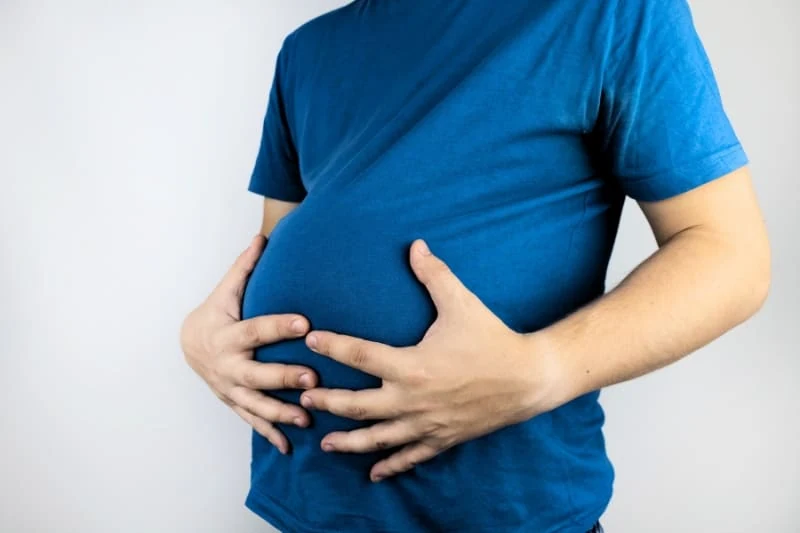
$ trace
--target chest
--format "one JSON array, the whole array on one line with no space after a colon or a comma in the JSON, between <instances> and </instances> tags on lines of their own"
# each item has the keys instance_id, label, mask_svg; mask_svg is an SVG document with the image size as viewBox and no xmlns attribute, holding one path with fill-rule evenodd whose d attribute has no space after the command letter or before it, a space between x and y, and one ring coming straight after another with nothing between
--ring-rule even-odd
<instances>
[{"instance_id":1,"label":"chest","mask_svg":"<svg viewBox=\"0 0 800 533\"><path fill-rule=\"evenodd\" d=\"M586 139L596 120L599 101L598 74L587 45L567 28L559 27L544 14L530 12L529 2L517 3L522 12L453 13L453 19L437 18L416 24L409 20L407 30L375 27L350 36L334 35L301 64L309 66L295 73L288 114L298 151L302 178L307 190L368 179L372 176L403 175L413 172L426 176L496 174L506 169L523 169L528 178L550 179L553 175L583 177L589 174L592 162Z\"/></svg>"}]
</instances>

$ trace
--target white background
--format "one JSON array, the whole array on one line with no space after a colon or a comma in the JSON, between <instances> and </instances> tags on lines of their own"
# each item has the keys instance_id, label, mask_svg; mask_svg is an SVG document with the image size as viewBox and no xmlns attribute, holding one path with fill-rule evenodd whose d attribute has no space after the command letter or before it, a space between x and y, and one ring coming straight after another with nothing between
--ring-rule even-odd
<instances>
[{"instance_id":1,"label":"white background","mask_svg":"<svg viewBox=\"0 0 800 533\"><path fill-rule=\"evenodd\" d=\"M342 3L331 1L46 1L0 0L0 392L0 532L158 533L263 532L272 530L242 506L248 483L249 429L185 367L178 345L178 328L186 312L204 297L259 226L261 201L244 190L255 156L275 56L283 36L304 21ZM716 70L727 109L751 159L774 248L773 290L760 315L691 357L663 371L604 392L608 448L617 470L616 494L604 521L608 533L665 532L800 532L800 425L798 321L800 243L797 207L799 182L800 6L795 0L695 0L692 4L698 26ZM628 203L608 280L614 283L654 249L654 242L634 203Z\"/></svg>"}]
</instances>

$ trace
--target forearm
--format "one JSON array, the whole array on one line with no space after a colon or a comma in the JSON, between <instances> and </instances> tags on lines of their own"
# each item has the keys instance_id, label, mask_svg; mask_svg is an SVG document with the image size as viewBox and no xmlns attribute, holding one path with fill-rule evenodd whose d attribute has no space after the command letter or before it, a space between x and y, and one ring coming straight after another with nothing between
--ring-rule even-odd
<instances>
[{"instance_id":1,"label":"forearm","mask_svg":"<svg viewBox=\"0 0 800 533\"><path fill-rule=\"evenodd\" d=\"M637 377L667 365L701 347L748 318L758 310L766 297L769 281L769 254L764 239L748 240L732 234L729 239L700 226L678 233L631 273L611 292L549 327L525 336L531 356L544 355L550 362L551 378L546 408L553 408L587 392Z\"/></svg>"}]
</instances>

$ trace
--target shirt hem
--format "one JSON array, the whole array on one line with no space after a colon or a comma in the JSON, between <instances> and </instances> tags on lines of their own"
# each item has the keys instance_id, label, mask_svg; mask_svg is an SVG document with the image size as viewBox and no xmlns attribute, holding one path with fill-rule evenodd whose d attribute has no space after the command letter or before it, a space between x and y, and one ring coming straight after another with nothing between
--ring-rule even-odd
<instances>
[{"instance_id":1,"label":"shirt hem","mask_svg":"<svg viewBox=\"0 0 800 533\"><path fill-rule=\"evenodd\" d=\"M336 533L336 531L345 531L350 532L358 530L348 524L346 529L339 530L321 529L302 522L281 503L269 496L251 487L244 502L244 506L282 533ZM607 508L607 502L590 511L582 514L571 521L572 529L558 529L557 533L585 533L590 531L598 521ZM367 523L363 526L365 531L372 533L408 533L403 530L377 528L372 524ZM480 530L485 531L484 527L490 527L495 532L504 526L495 524L491 526L481 526ZM548 530L548 533L556 533L556 530Z\"/></svg>"}]
</instances>

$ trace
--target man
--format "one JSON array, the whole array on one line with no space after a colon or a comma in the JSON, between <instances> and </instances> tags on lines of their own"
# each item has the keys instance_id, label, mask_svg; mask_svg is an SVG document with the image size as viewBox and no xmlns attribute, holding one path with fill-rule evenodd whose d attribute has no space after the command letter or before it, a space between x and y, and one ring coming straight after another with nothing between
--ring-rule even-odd
<instances>
[{"instance_id":1,"label":"man","mask_svg":"<svg viewBox=\"0 0 800 533\"><path fill-rule=\"evenodd\" d=\"M714 77L685 0L547 1L357 0L302 25L285 39L277 60L260 149L248 189L265 197L261 233L209 298L185 320L181 338L187 360L217 395L253 427L252 483L246 506L280 529L295 532L411 532L424 531L583 532L595 530L612 494L613 470L604 448L599 389L658 369L701 347L758 311L769 287L769 247L743 150L725 114ZM604 279L625 195L637 200L652 228L659 249L607 294Z\"/></svg>"}]
</instances>

